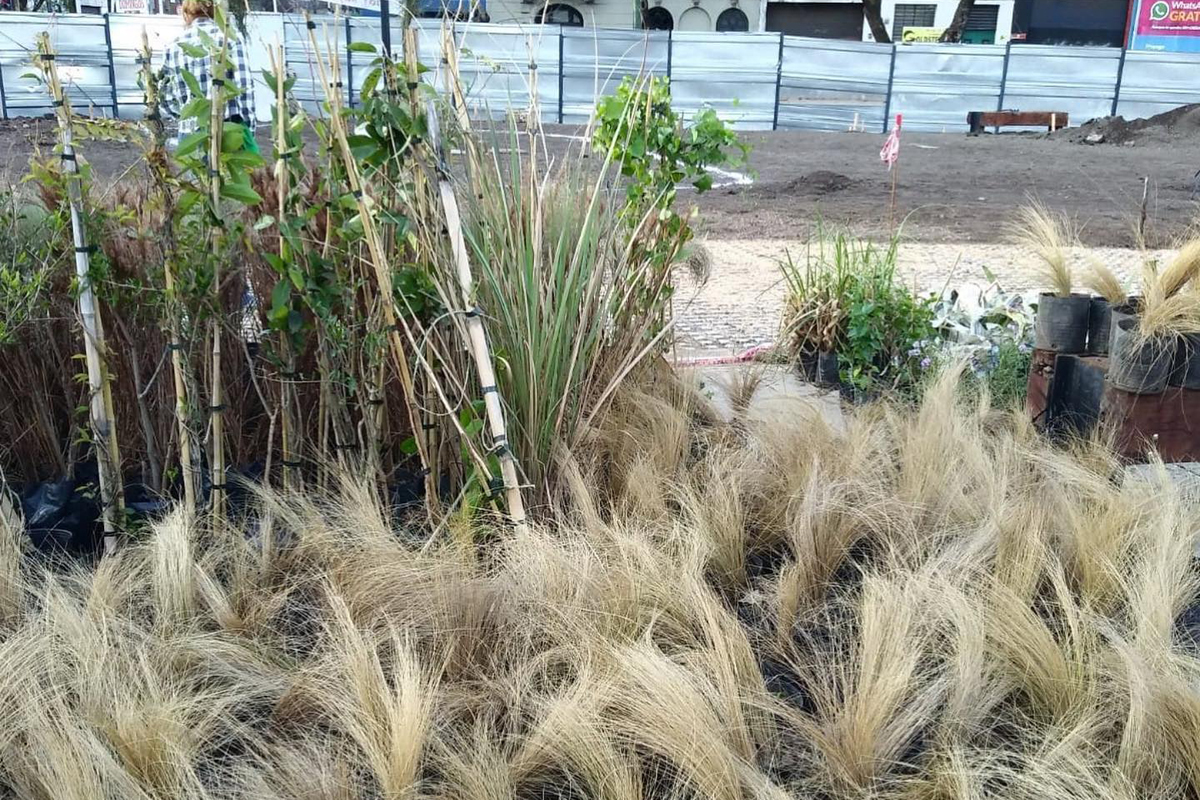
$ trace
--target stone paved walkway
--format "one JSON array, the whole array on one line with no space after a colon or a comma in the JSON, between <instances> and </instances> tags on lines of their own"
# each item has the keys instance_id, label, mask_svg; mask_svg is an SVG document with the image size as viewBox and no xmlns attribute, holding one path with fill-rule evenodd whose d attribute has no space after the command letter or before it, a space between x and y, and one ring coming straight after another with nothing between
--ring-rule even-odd
<instances>
[{"instance_id":1,"label":"stone paved walkway","mask_svg":"<svg viewBox=\"0 0 1200 800\"><path fill-rule=\"evenodd\" d=\"M763 239L759 240L709 240L705 244L711 256L711 272L707 282L700 286L681 270L677 278L677 292L674 300L676 325L681 350L690 355L729 355L775 341L785 290L778 265L790 252L795 262L804 263L805 242L792 240ZM899 268L905 279L912 280L920 292L939 292L946 286L954 287L972 283L987 286L985 268L990 270L1005 289L1018 292L1036 291L1043 286L1034 257L1020 248L1004 244L945 244L909 243L900 245ZM1128 282L1134 282L1146 254L1161 259L1171 256L1171 252L1094 248L1087 252L1103 261Z\"/></svg>"}]
</instances>

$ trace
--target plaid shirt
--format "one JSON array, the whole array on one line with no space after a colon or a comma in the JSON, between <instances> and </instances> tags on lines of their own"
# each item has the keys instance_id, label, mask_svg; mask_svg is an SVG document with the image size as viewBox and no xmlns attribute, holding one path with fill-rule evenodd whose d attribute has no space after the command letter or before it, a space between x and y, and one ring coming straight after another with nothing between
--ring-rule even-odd
<instances>
[{"instance_id":1,"label":"plaid shirt","mask_svg":"<svg viewBox=\"0 0 1200 800\"><path fill-rule=\"evenodd\" d=\"M214 58L208 55L199 58L188 55L181 47L181 43L195 46L208 51L200 37L200 31L204 31L219 47L224 36L214 20L202 18L185 28L183 32L166 50L162 72L161 101L163 110L172 117L179 118L183 107L193 98L183 77L184 71L190 72L196 79L205 97L208 95ZM256 119L250 73L242 40L235 37L230 41L227 53L230 68L225 80L241 90L240 94L228 101L225 113L226 121L238 114L242 121L253 129ZM180 120L178 135L183 136L196 131L197 119Z\"/></svg>"}]
</instances>

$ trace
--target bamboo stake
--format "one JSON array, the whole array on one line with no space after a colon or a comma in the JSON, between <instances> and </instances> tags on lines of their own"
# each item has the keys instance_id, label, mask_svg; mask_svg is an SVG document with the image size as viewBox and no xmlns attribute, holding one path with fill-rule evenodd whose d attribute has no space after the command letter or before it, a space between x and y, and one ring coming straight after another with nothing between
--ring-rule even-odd
<instances>
[{"instance_id":1,"label":"bamboo stake","mask_svg":"<svg viewBox=\"0 0 1200 800\"><path fill-rule=\"evenodd\" d=\"M437 493L437 479L430 471L428 454L421 432L414 382L401 335L401 324L411 341L413 337L404 322L398 321L394 307L394 288L391 268L362 184L357 162L350 147L340 106L340 93L331 84L315 33L316 24L306 14L306 24L314 57L330 109L330 126L334 134L358 212L380 295L380 307L390 347L400 378L422 470L425 474L426 505L431 518L436 518L440 504Z\"/></svg>"},{"instance_id":2,"label":"bamboo stake","mask_svg":"<svg viewBox=\"0 0 1200 800\"><path fill-rule=\"evenodd\" d=\"M105 554L111 554L115 551L124 511L123 492L120 470L121 458L117 439L111 383L105 361L106 348L102 321L90 274L90 261L84 217L81 177L72 137L71 109L59 78L48 34L43 31L37 40L39 66L46 80L55 109L60 139L62 161L65 173L74 245L79 310L84 336L85 354L90 400L89 404L98 468L98 475Z\"/></svg>"},{"instance_id":3,"label":"bamboo stake","mask_svg":"<svg viewBox=\"0 0 1200 800\"><path fill-rule=\"evenodd\" d=\"M217 520L224 516L226 508L226 473L224 439L224 414L225 406L222 383L221 266L221 249L223 237L220 233L220 192L221 188L220 159L224 127L224 113L227 100L223 87L225 76L218 74L226 63L228 48L228 22L227 5L222 1L217 8L222 30L221 44L218 56L214 59L213 74L209 89L210 111L209 123L210 129L207 170L214 227L210 227L210 243L212 250L214 316L210 324L211 346L211 382L210 391L211 445L210 449L211 471L212 510Z\"/></svg>"},{"instance_id":4,"label":"bamboo stake","mask_svg":"<svg viewBox=\"0 0 1200 800\"><path fill-rule=\"evenodd\" d=\"M481 385L492 439L497 450L504 484L509 515L517 533L527 533L527 522L515 459L508 441L506 423L492 360L484 329L482 316L473 307L474 298L473 279L464 239L458 205L441 145L436 110L431 101L427 111L429 139L437 165L438 187L456 266L468 336L468 341Z\"/></svg>"},{"instance_id":5,"label":"bamboo stake","mask_svg":"<svg viewBox=\"0 0 1200 800\"><path fill-rule=\"evenodd\" d=\"M296 490L302 486L302 476L298 466L301 437L300 425L295 416L298 411L294 384L296 358L289 331L285 328L281 333L286 369L281 381L281 445L283 484L285 489ZM288 125L288 113L285 86L285 64L283 46L279 42L270 54L271 66L276 78L276 154L275 173L277 189L280 257L286 262L289 257L290 246L284 234L283 226L288 204L289 178L287 133ZM281 279L289 279L285 274Z\"/></svg>"},{"instance_id":6,"label":"bamboo stake","mask_svg":"<svg viewBox=\"0 0 1200 800\"><path fill-rule=\"evenodd\" d=\"M167 303L168 329L170 336L170 350L175 396L175 413L178 431L181 473L186 511L192 515L196 509L196 466L194 462L193 437L188 421L188 395L184 372L177 290L174 273L174 241L171 216L173 199L169 190L161 187L166 174L157 174L166 166L165 130L160 113L158 89L151 62L151 53L147 31L142 27L141 70L145 89L146 119L152 135L153 158L148 160L156 174L155 181L164 200L163 268Z\"/></svg>"}]
</instances>

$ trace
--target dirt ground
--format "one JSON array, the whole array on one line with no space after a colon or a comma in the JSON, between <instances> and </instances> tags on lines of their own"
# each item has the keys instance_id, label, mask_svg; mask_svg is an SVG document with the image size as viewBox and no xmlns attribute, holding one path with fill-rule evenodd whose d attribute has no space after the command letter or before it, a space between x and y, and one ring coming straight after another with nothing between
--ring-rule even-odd
<instances>
[{"instance_id":1,"label":"dirt ground","mask_svg":"<svg viewBox=\"0 0 1200 800\"><path fill-rule=\"evenodd\" d=\"M897 193L897 218L903 220L906 240L936 243L996 242L1003 239L1003 224L1031 195L1068 214L1082 227L1082 241L1093 246L1126 247L1135 245L1135 232L1141 211L1144 178L1148 177L1148 245L1167 246L1197 220L1200 210L1196 173L1200 168L1200 134L1166 136L1150 131L1119 137L1123 143L1086 144L1079 128L1052 135L1033 133L982 135L905 133L903 142ZM877 157L883 138L879 133L765 132L743 134L753 149L746 175L718 175L715 190L694 199L701 211L700 231L710 239L805 239L819 219L830 225L847 225L860 235L883 236L889 229L890 175ZM47 120L0 122L0 176L20 177L34 142L46 150L52 146L52 131ZM117 143L89 142L82 148L99 177L119 175L137 162L136 150ZM547 129L552 147L567 147L577 130L550 125Z\"/></svg>"},{"instance_id":2,"label":"dirt ground","mask_svg":"<svg viewBox=\"0 0 1200 800\"><path fill-rule=\"evenodd\" d=\"M929 242L994 242L1003 238L1003 224L1031 195L1070 215L1082 228L1082 241L1093 246L1133 246L1141 207L1144 177L1148 177L1148 244L1163 247L1197 220L1200 209L1193 176L1200 170L1200 137L1167 143L1087 144L1041 134L966 135L905 133L903 139L897 194L897 216L903 220L906 239ZM803 239L818 216L831 224L848 224L862 234L883 234L888 230L890 177L877 156L884 137L865 133L778 132L746 135L754 148L749 163L755 174L753 185L721 188L699 198L704 230L713 238L730 239L770 237Z\"/></svg>"}]
</instances>

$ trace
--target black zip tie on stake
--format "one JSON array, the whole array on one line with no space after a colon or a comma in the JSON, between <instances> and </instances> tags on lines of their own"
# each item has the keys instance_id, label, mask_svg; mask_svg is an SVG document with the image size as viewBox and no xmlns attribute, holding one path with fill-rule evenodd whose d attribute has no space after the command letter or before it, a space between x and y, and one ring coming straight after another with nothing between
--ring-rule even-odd
<instances>
[{"instance_id":1,"label":"black zip tie on stake","mask_svg":"<svg viewBox=\"0 0 1200 800\"><path fill-rule=\"evenodd\" d=\"M52 106L56 108L60 108L64 106L65 103L64 100L52 100Z\"/></svg>"},{"instance_id":2,"label":"black zip tie on stake","mask_svg":"<svg viewBox=\"0 0 1200 800\"><path fill-rule=\"evenodd\" d=\"M529 71L532 72L536 72L539 66L535 63L531 62L528 66Z\"/></svg>"},{"instance_id":3,"label":"black zip tie on stake","mask_svg":"<svg viewBox=\"0 0 1200 800\"><path fill-rule=\"evenodd\" d=\"M74 152L64 152L60 154L60 160L64 161L77 162L77 158Z\"/></svg>"},{"instance_id":4,"label":"black zip tie on stake","mask_svg":"<svg viewBox=\"0 0 1200 800\"><path fill-rule=\"evenodd\" d=\"M97 247L94 245L86 245L84 246L78 246L74 247L74 252L78 254L92 254L97 251Z\"/></svg>"},{"instance_id":5,"label":"black zip tie on stake","mask_svg":"<svg viewBox=\"0 0 1200 800\"><path fill-rule=\"evenodd\" d=\"M373 399L369 399L366 401L369 405L373 405L377 406L382 405L386 402L381 398L375 398Z\"/></svg>"},{"instance_id":6,"label":"black zip tie on stake","mask_svg":"<svg viewBox=\"0 0 1200 800\"><path fill-rule=\"evenodd\" d=\"M483 313L482 309L478 305L462 313L468 318L482 317Z\"/></svg>"},{"instance_id":7,"label":"black zip tie on stake","mask_svg":"<svg viewBox=\"0 0 1200 800\"><path fill-rule=\"evenodd\" d=\"M227 408L227 404L221 404L219 405L210 405L208 410L212 413L223 413Z\"/></svg>"},{"instance_id":8,"label":"black zip tie on stake","mask_svg":"<svg viewBox=\"0 0 1200 800\"><path fill-rule=\"evenodd\" d=\"M494 393L498 394L498 387L494 384L482 387L481 393L485 396L490 393Z\"/></svg>"},{"instance_id":9,"label":"black zip tie on stake","mask_svg":"<svg viewBox=\"0 0 1200 800\"><path fill-rule=\"evenodd\" d=\"M349 450L358 449L359 445L357 442L340 443L335 441L332 445L333 449L338 450Z\"/></svg>"},{"instance_id":10,"label":"black zip tie on stake","mask_svg":"<svg viewBox=\"0 0 1200 800\"><path fill-rule=\"evenodd\" d=\"M436 430L439 426L435 423L422 423L422 429L427 431L432 430Z\"/></svg>"},{"instance_id":11,"label":"black zip tie on stake","mask_svg":"<svg viewBox=\"0 0 1200 800\"><path fill-rule=\"evenodd\" d=\"M184 345L181 343L175 342L173 343L168 343L166 346L166 352L181 352L185 351Z\"/></svg>"},{"instance_id":12,"label":"black zip tie on stake","mask_svg":"<svg viewBox=\"0 0 1200 800\"><path fill-rule=\"evenodd\" d=\"M222 87L226 85L226 80L222 78L212 78L212 82L214 86Z\"/></svg>"},{"instance_id":13,"label":"black zip tie on stake","mask_svg":"<svg viewBox=\"0 0 1200 800\"><path fill-rule=\"evenodd\" d=\"M356 189L352 191L352 196L356 199L362 199L364 195L361 189Z\"/></svg>"},{"instance_id":14,"label":"black zip tie on stake","mask_svg":"<svg viewBox=\"0 0 1200 800\"><path fill-rule=\"evenodd\" d=\"M419 81L407 81L406 84L408 90L414 90L419 87L420 83Z\"/></svg>"},{"instance_id":15,"label":"black zip tie on stake","mask_svg":"<svg viewBox=\"0 0 1200 800\"><path fill-rule=\"evenodd\" d=\"M38 58L44 61L54 61L56 57L55 54L38 54Z\"/></svg>"},{"instance_id":16,"label":"black zip tie on stake","mask_svg":"<svg viewBox=\"0 0 1200 800\"><path fill-rule=\"evenodd\" d=\"M303 463L301 460L281 460L281 467L292 469L301 467Z\"/></svg>"},{"instance_id":17,"label":"black zip tie on stake","mask_svg":"<svg viewBox=\"0 0 1200 800\"><path fill-rule=\"evenodd\" d=\"M315 30L317 26L316 25L315 21L310 19L306 21L306 28L309 30Z\"/></svg>"},{"instance_id":18,"label":"black zip tie on stake","mask_svg":"<svg viewBox=\"0 0 1200 800\"><path fill-rule=\"evenodd\" d=\"M224 483L219 484L213 484L209 487L211 491L221 491L223 492L228 490L228 484Z\"/></svg>"}]
</instances>

